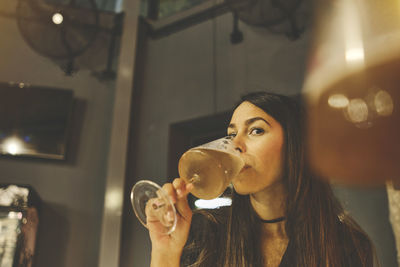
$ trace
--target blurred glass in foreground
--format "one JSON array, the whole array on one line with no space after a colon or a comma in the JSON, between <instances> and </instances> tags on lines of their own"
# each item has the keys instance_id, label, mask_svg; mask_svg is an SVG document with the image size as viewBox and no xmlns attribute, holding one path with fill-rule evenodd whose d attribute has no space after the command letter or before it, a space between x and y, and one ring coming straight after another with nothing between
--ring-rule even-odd
<instances>
[{"instance_id":1,"label":"blurred glass in foreground","mask_svg":"<svg viewBox=\"0 0 400 267\"><path fill-rule=\"evenodd\" d=\"M310 161L314 170L323 176L349 184L380 184L389 179L400 179L400 103L400 24L400 1L388 0L384 1L368 0L326 0L324 1L315 1L315 16L313 42L310 53L309 66L303 89L306 98L309 118L307 135Z\"/></svg>"}]
</instances>

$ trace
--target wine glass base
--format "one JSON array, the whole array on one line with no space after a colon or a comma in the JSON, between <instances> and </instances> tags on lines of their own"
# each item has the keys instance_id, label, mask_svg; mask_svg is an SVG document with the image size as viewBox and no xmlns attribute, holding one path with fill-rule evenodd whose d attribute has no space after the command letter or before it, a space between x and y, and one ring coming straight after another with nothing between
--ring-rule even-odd
<instances>
[{"instance_id":1,"label":"wine glass base","mask_svg":"<svg viewBox=\"0 0 400 267\"><path fill-rule=\"evenodd\" d=\"M148 180L141 180L135 184L131 191L130 197L132 206L137 217L142 224L151 231L155 231L164 234L171 234L175 229L177 221L176 211L174 205L169 197L160 186L153 182Z\"/></svg>"}]
</instances>

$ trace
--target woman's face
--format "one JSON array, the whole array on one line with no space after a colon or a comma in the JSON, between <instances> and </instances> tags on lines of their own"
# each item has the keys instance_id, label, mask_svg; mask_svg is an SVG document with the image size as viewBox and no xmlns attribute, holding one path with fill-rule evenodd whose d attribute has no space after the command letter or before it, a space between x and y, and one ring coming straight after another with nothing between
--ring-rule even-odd
<instances>
[{"instance_id":1,"label":"woman's face","mask_svg":"<svg viewBox=\"0 0 400 267\"><path fill-rule=\"evenodd\" d=\"M233 179L232 183L237 193L242 194L250 194L259 192L282 180L282 174L284 158L283 152L284 142L284 133L282 127L277 121L262 110L249 102L245 101L236 108L232 116L231 121L228 127L228 134L234 137L233 141L240 153L245 165L239 175Z\"/></svg>"}]
</instances>

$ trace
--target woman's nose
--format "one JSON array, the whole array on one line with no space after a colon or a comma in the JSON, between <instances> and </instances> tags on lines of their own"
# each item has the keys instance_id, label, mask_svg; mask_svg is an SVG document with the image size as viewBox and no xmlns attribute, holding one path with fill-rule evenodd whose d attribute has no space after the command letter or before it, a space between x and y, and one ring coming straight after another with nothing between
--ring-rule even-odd
<instances>
[{"instance_id":1,"label":"woman's nose","mask_svg":"<svg viewBox=\"0 0 400 267\"><path fill-rule=\"evenodd\" d=\"M238 135L233 139L234 147L235 145L235 150L239 151L241 153L245 152L245 145L243 141L243 138Z\"/></svg>"}]
</instances>

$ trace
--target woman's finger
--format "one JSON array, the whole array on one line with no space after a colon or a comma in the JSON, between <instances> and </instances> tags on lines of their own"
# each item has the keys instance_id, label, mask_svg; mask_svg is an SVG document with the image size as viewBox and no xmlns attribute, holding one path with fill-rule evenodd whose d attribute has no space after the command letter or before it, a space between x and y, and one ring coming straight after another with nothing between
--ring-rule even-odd
<instances>
[{"instance_id":1,"label":"woman's finger","mask_svg":"<svg viewBox=\"0 0 400 267\"><path fill-rule=\"evenodd\" d=\"M172 183L167 183L162 186L162 190L171 198L171 200L175 206L177 213L187 221L190 220L191 216L192 216L192 212L188 203L187 199L187 195L193 187L193 185L191 184L187 184L184 180L180 178L176 178ZM161 197L162 193L158 192L157 194Z\"/></svg>"},{"instance_id":2,"label":"woman's finger","mask_svg":"<svg viewBox=\"0 0 400 267\"><path fill-rule=\"evenodd\" d=\"M177 179L174 179L173 183L172 183L175 189L176 189L177 197L180 198L186 197L187 195L193 187L194 186L190 183L186 183L183 179L179 178L175 178Z\"/></svg>"},{"instance_id":3,"label":"woman's finger","mask_svg":"<svg viewBox=\"0 0 400 267\"><path fill-rule=\"evenodd\" d=\"M173 184L172 182L174 188L175 188L177 195L178 198L181 198L185 196L185 186L186 184L184 180L180 178L176 178L175 180L174 178Z\"/></svg>"},{"instance_id":4,"label":"woman's finger","mask_svg":"<svg viewBox=\"0 0 400 267\"><path fill-rule=\"evenodd\" d=\"M176 190L177 194L177 201L175 204L175 206L179 214L187 221L189 221L192 215L192 212L188 203L187 196L187 195L190 191L192 189L192 185L188 186L184 180L180 178L178 178L173 181L173 185Z\"/></svg>"},{"instance_id":5,"label":"woman's finger","mask_svg":"<svg viewBox=\"0 0 400 267\"><path fill-rule=\"evenodd\" d=\"M162 190L170 197L172 202L175 204L177 200L177 193L175 189L171 183L167 183L162 186ZM159 192L158 194L160 194Z\"/></svg>"}]
</instances>

